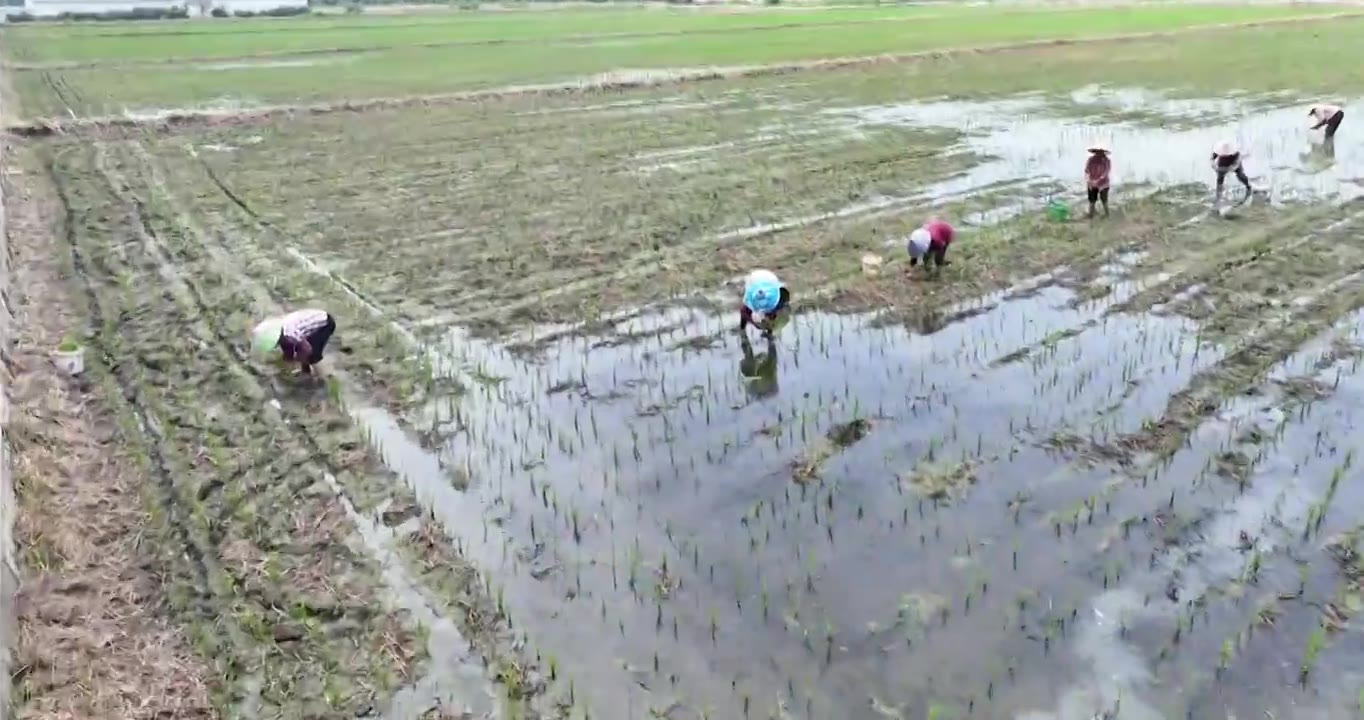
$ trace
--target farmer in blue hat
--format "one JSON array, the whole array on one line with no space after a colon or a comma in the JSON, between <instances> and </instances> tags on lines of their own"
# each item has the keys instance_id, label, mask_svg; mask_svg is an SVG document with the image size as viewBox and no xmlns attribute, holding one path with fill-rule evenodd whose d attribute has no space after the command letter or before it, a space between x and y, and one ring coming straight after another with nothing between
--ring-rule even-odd
<instances>
[{"instance_id":1,"label":"farmer in blue hat","mask_svg":"<svg viewBox=\"0 0 1364 720\"><path fill-rule=\"evenodd\" d=\"M775 323L788 307L791 295L788 289L772 272L765 270L753 270L746 279L743 298L740 309L740 324L739 329L742 333L751 324L763 330L766 336L771 337Z\"/></svg>"}]
</instances>

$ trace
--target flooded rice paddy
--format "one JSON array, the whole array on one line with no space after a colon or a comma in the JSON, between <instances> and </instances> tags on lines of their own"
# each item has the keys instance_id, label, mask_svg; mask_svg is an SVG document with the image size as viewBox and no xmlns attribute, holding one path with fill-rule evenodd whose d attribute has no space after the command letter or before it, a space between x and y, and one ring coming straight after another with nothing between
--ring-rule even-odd
<instances>
[{"instance_id":1,"label":"flooded rice paddy","mask_svg":"<svg viewBox=\"0 0 1364 720\"><path fill-rule=\"evenodd\" d=\"M55 173L106 180L167 249L148 255L204 273L168 304L196 296L261 306L322 303L342 318L332 386L300 395L271 380L250 380L282 402L341 407L374 452L374 468L328 479L353 516L391 602L429 630L424 660L379 706L394 719L446 707L491 717L698 718L1345 718L1360 712L1358 633L1344 632L1360 606L1358 416L1364 267L1358 175L1364 149L1348 122L1331 148L1310 136L1301 99L1287 94L1198 101L1143 90L1094 88L996 101L847 102L778 107L779 84L756 104L733 95L657 98L668 112L642 113L631 99L583 108L519 105L493 130L434 114L409 136L319 118L306 128L227 129L100 142L93 160L70 148ZM931 211L967 221L942 277L903 273L897 256L876 279L860 276L860 253L887 247ZM773 339L736 334L734 277L753 265L774 268L796 291L796 312ZM1075 200L1085 144L1100 138L1114 147L1115 217L1050 225L1034 216L1050 197ZM1238 220L1207 218L1210 146L1226 135L1242 141L1258 195ZM329 159L328 143L369 137L365 161ZM262 186L282 162L299 168L294 181ZM135 268L141 242L106 261ZM248 313L201 321L227 332ZM222 351L244 378L258 363ZM490 665L486 678L469 677L475 654ZM541 134L562 123L564 141Z\"/></svg>"}]
</instances>

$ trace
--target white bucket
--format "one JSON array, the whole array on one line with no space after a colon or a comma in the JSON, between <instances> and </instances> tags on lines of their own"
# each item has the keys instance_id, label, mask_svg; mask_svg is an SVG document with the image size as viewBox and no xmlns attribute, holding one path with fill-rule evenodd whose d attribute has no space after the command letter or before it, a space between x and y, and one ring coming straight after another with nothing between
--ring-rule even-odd
<instances>
[{"instance_id":1,"label":"white bucket","mask_svg":"<svg viewBox=\"0 0 1364 720\"><path fill-rule=\"evenodd\" d=\"M65 372L73 376L81 374L84 368L83 355L84 351L83 347L77 347L77 349L70 351L57 350L53 355L54 364Z\"/></svg>"},{"instance_id":2,"label":"white bucket","mask_svg":"<svg viewBox=\"0 0 1364 720\"><path fill-rule=\"evenodd\" d=\"M883 262L883 258L879 255L868 253L863 256L861 262L864 275L869 276L875 276L880 274L881 269Z\"/></svg>"}]
</instances>

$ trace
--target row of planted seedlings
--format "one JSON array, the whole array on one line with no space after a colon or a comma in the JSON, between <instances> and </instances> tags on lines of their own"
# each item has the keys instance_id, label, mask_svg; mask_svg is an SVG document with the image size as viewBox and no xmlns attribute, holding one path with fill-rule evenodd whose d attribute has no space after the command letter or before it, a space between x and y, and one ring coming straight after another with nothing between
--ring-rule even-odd
<instances>
[{"instance_id":1,"label":"row of planted seedlings","mask_svg":"<svg viewBox=\"0 0 1364 720\"><path fill-rule=\"evenodd\" d=\"M1169 544L1177 547L1183 541L1198 537L1201 527L1215 514L1212 510L1221 502L1217 484L1208 482L1208 478L1220 473L1233 475L1248 468L1232 460L1224 445L1232 442L1233 431L1216 432L1179 457L1172 457L1205 418L1213 418L1226 401L1255 386L1261 376L1304 340L1323 328L1322 319L1329 320L1358 300L1357 295L1329 309L1303 303L1309 310L1297 316L1275 317L1263 327L1277 328L1281 333L1248 333L1243 344L1253 350L1236 349L1228 354L1226 362L1196 377L1190 389L1177 395L1164 416L1100 451L1113 453L1113 457L1133 457L1130 452L1120 450L1125 443L1128 450L1149 451L1159 460L1169 458L1174 464L1162 472L1166 480L1149 485L1156 488L1170 488L1166 506L1153 514ZM1187 500L1176 502L1187 493L1177 485L1171 488L1169 480L1192 478L1194 482L1187 494L1193 496L1194 505L1191 512ZM1172 599L1180 594L1176 576L1167 589ZM1149 471L1153 466L1143 459L1136 463ZM1123 533L1138 516L1124 520ZM1148 475L1143 477L1143 486L1157 479ZM1159 557L1152 554L1150 566L1155 567ZM1319 290L1332 290L1335 286L1329 282ZM1300 329L1292 321L1306 321Z\"/></svg>"},{"instance_id":2,"label":"row of planted seedlings","mask_svg":"<svg viewBox=\"0 0 1364 720\"><path fill-rule=\"evenodd\" d=\"M193 648L219 672L212 691L222 708L251 708L285 715L350 716L372 706L410 677L426 652L419 631L386 604L376 565L348 545L344 510L325 482L326 473L345 479L368 477L377 470L363 453L341 460L339 447L355 438L344 419L322 403L306 415L288 416L270 410L268 382L236 353L236 333L227 334L227 320L236 301L232 287L188 283L162 239L143 231L136 207L102 173L92 148L58 144L39 151L50 153L48 167L65 210L62 248L72 256L73 283L86 302L93 330L94 372L120 406L126 442L142 451L153 486L148 502L162 537L169 600L191 629Z\"/></svg>"},{"instance_id":3,"label":"row of planted seedlings","mask_svg":"<svg viewBox=\"0 0 1364 720\"><path fill-rule=\"evenodd\" d=\"M1203 470L1191 477L1194 499L1206 509L1200 516L1180 527L1171 547L1149 571L1144 584L1153 593L1165 588L1169 610L1138 609L1125 630L1143 650L1161 680L1178 691L1166 714L1193 717L1222 712L1284 712L1305 699L1291 688L1302 685L1308 698L1325 694L1335 712L1356 700L1330 684L1316 686L1312 680L1317 655L1349 619L1349 572L1338 587L1336 570L1324 548L1347 548L1351 541L1335 532L1359 523L1349 504L1351 478L1358 473L1348 441L1358 380L1356 360L1315 341L1288 358L1254 394L1254 404L1232 408L1229 430L1217 432L1218 444L1197 441L1193 449L1207 452ZM1348 549L1335 555L1349 563Z\"/></svg>"},{"instance_id":4,"label":"row of planted seedlings","mask_svg":"<svg viewBox=\"0 0 1364 720\"><path fill-rule=\"evenodd\" d=\"M801 553L800 542L784 543L780 537L773 543L773 532L780 534L793 524L787 538L806 536L837 548L844 533L835 533L829 517L838 515L846 506L851 515L846 522L855 527L859 521L866 521L876 502L857 503L854 507L835 500L845 489L832 484L824 495L814 490L818 485L790 485L793 475L809 481L819 474L821 458L827 460L837 449L837 441L864 434L871 423L893 421L897 412L887 412L884 401L878 401L880 407L869 405L864 415L847 383L849 378L871 377L891 385L904 384L905 378L894 375L885 377L888 365L893 366L894 357L887 358L885 352L869 346L864 360L873 372L859 372L865 368L850 368L846 365L849 355L859 354L860 347L852 347L857 334L849 328L840 333L827 328L822 332L806 337L786 338L783 346L795 346L797 355L789 364L801 366L799 378L825 375L845 380L826 392L813 392L805 407L795 406L777 413L777 426L770 425L771 417L764 417L762 424L751 429L731 428L733 407L738 398L735 383L715 382L715 377L731 376L733 357L713 358L695 358L679 363L668 355L654 354L654 358L662 357L666 362L627 357L629 350L619 349L587 356L602 366L590 374L581 367L569 377L576 376L573 387L582 391L577 397L607 395L623 381L638 395L641 377L654 379L653 386L660 386L658 402L645 401L631 413L629 408L620 415L632 424L619 426L619 433L610 436L625 439L627 431L632 442L628 454L618 445L609 461L612 468L622 461L628 467L631 462L640 463L641 447L647 449L651 444L664 443L670 446L668 460L659 457L649 466L646 458L644 482L637 482L635 513L647 513L650 506L676 507L680 504L673 496L662 502L655 500L646 504L650 495L688 490L699 493L714 493L701 483L717 471L706 472L706 466L722 466L732 474L736 463L743 462L742 451L765 433L769 435L772 444L779 444L783 435L788 436L790 445L800 451L800 456L781 461L780 454L771 452L765 443L756 446L760 467L777 466L776 487L784 491L785 500L772 502L767 520L763 518L762 503L758 503L755 516L743 518L741 525L747 529L745 537L726 537L724 544L732 545L731 552L742 551L755 557L754 565L761 568L781 568L784 563L800 568L799 572L792 572L785 580L760 578L756 584L743 581L752 568L733 568L737 563L731 559L728 573L723 563L701 562L701 542L692 545L688 554L684 545L681 554L682 570L700 575L700 581L711 583L712 608L708 613L697 595L698 610L713 618L704 629L712 639L733 636L736 628L720 625L727 611L725 606L714 601L713 596L733 596L734 612L738 614L737 627L784 617L787 634L800 639L793 649L795 656L806 652L812 662L828 663L832 661L837 644L833 632L837 626L828 610L813 606L802 618L801 604L809 605L807 594L816 596L814 604L818 605L816 585L823 586L827 581L815 581L826 574L825 568L833 563L820 557L818 551ZM689 417L682 418L683 409L673 406L671 415L663 414L660 437L640 439L638 414L642 411L646 418L661 411L669 398L683 400ZM637 587L642 563L647 566L648 560L632 541L626 561L613 564L612 572L626 577L626 586ZM962 602L968 612L973 602L989 592L989 581L982 581L979 586L967 592ZM672 577L678 574L678 560L653 562L654 570ZM921 528L917 535L920 545L927 544L929 538L936 542L943 536L940 524L931 531ZM922 518L923 507L907 504L892 521L907 524L910 511ZM576 354L557 351L550 354L560 363L569 365L585 361ZM665 521L664 535L669 537L677 535L669 528L697 527L696 521ZM822 436L836 414L844 431L827 440ZM972 464L964 458L959 462L950 462L943 475L966 475L959 470ZM608 515L613 531L618 532L623 522L621 510L629 510L627 505ZM652 619L656 630L666 634L669 624L661 610ZM821 373L818 357L833 363L844 363L837 372ZM688 426L700 429L703 425L716 427L708 444L701 432L687 432ZM800 679L791 674L783 684L780 677L776 678L775 687L799 687ZM935 455L933 445L946 443L949 438L931 439L924 455L932 462ZM960 547L952 554L970 557L974 543L958 541ZM584 514L570 511L576 540L582 534L577 520ZM642 366L645 372L622 374L621 369L633 362ZM769 558L761 553L775 552L769 548L778 548L783 555L792 550L792 558L781 557ZM917 403L908 408L892 408L911 416L921 411ZM680 441L693 447L690 451L679 453L672 449ZM692 464L672 465L679 456L695 458ZM798 706L802 701L802 697L793 690L788 702ZM932 484L927 478L934 473L918 473L918 480L927 486ZM973 435L977 452L983 453L981 435ZM693 470L691 465L698 464L703 452L708 456L705 464ZM816 527L809 527L801 515L808 512ZM941 367L949 358L933 358L935 367ZM911 592L907 607L914 608L917 604ZM885 348L895 345L887 332ZM930 413L931 401L921 409L925 415ZM949 387L939 371L936 380ZM797 488L802 499L791 502ZM1020 428L1028 424L1025 418L1017 421ZM666 381L671 381L676 389L668 391ZM823 643L813 642L820 634L824 634ZM716 439L722 440L719 447L705 447L714 444ZM651 493L647 480L651 474L653 480ZM548 484L542 484L542 499L547 490ZM897 607L900 597L886 607ZM811 687L805 700L816 694ZM981 689L982 698L986 690L994 691L987 686ZM700 447L696 447L698 435L702 435ZM870 394L860 387L857 394ZM852 413L853 420L845 420L848 412ZM557 507L557 494L550 502ZM610 611L603 602L603 615ZM849 542L855 548L858 542L855 538ZM625 625L620 623L621 632L625 635ZM604 456L600 464L606 465L608 461ZM689 554L692 567L686 566ZM897 368L900 374L906 373L904 368ZM690 584L684 580L680 584L686 587ZM926 605L936 605L930 598ZM739 470L741 478L748 474ZM855 627L861 623L846 623ZM677 624L672 631L679 633Z\"/></svg>"},{"instance_id":5,"label":"row of planted seedlings","mask_svg":"<svg viewBox=\"0 0 1364 720\"><path fill-rule=\"evenodd\" d=\"M293 261L261 228L234 224L233 205L225 198L216 205L201 196L187 211L184 198L166 190L171 187L195 189L158 166L134 146L125 146L122 160L147 183L149 221L162 232L183 239L177 246L181 263L210 263L221 274L220 281L233 286L261 312L272 311L279 303L289 307L320 305L338 316L338 328L326 388L298 388L282 382L284 397L336 407L362 442L348 442L338 448L342 457L371 456L387 470L388 482L360 482L361 478L338 477L359 510L395 531L397 552L424 596L459 627L464 637L488 664L490 677L499 683L510 712L551 716L587 713L586 707L577 708L569 688L559 697L550 691L545 664L512 619L501 583L473 562L460 538L479 514L465 510L458 534L432 504L431 495L441 498L462 494L478 471L467 458L462 460L440 450L441 429L411 426L401 412L433 398L444 398L456 420L464 388L440 368L441 357L413 344L409 334L373 314L363 301ZM514 548L508 540L487 544L505 558ZM230 326L251 327L249 315L232 319Z\"/></svg>"},{"instance_id":6,"label":"row of planted seedlings","mask_svg":"<svg viewBox=\"0 0 1364 720\"><path fill-rule=\"evenodd\" d=\"M577 533L574 533L574 535L577 535ZM543 495L542 494L542 496L543 496Z\"/></svg>"},{"instance_id":7,"label":"row of planted seedlings","mask_svg":"<svg viewBox=\"0 0 1364 720\"><path fill-rule=\"evenodd\" d=\"M614 291L617 275L644 272L659 263L702 258L730 244L723 232L846 207L867 189L870 174L887 174L880 192L902 191L941 161L930 153L904 153L906 145L936 149L945 141L932 133L886 130L874 140L863 139L832 152L815 148L791 158L768 158L736 168L726 155L726 166L714 172L643 177L610 164L611 159L652 148L657 128L638 141L608 128L594 128L592 137L612 137L612 146L599 153L582 153L573 133L541 133L561 140L560 155L548 156L495 140L493 147L516 159L503 173L489 157L490 145L441 141L411 149L399 142L406 132L386 133L385 146L400 145L371 163L308 163L301 171L314 173L281 186L278 162L258 157L315 157L316 133L304 141L265 132L261 143L237 147L229 164L210 151L200 151L249 202L277 219L307 252L356 257L358 245L381 246L391 263L355 263L347 273L393 306L406 302L415 312L423 301L466 314L497 311L512 303L531 313L540 310L530 297L571 291L579 300ZM344 138L363 137L412 118L399 112L339 131ZM470 176L477 186L464 189L447 173L433 170L453 165L488 167ZM408 283L414 275L444 288L414 297ZM221 144L241 143L240 134L221 137ZM577 210L589 204L600 211L585 215ZM786 172L794 162L802 173Z\"/></svg>"},{"instance_id":8,"label":"row of planted seedlings","mask_svg":"<svg viewBox=\"0 0 1364 720\"><path fill-rule=\"evenodd\" d=\"M569 514L573 516L571 517L577 517L577 514L575 513L571 513ZM574 535L578 535L578 533L574 531ZM576 525L575 523L574 525Z\"/></svg>"},{"instance_id":9,"label":"row of planted seedlings","mask_svg":"<svg viewBox=\"0 0 1364 720\"><path fill-rule=\"evenodd\" d=\"M542 499L543 499L543 498L542 497Z\"/></svg>"}]
</instances>

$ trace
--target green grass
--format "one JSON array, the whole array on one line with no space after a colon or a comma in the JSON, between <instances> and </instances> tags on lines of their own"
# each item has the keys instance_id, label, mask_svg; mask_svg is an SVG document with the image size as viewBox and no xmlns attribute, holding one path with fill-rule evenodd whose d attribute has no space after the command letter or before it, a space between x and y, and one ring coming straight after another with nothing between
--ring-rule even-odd
<instances>
[{"instance_id":1,"label":"green grass","mask_svg":"<svg viewBox=\"0 0 1364 720\"><path fill-rule=\"evenodd\" d=\"M1009 12L978 8L903 12L907 20L855 24L842 27L792 27L756 32L708 33L586 40L522 43L391 49L358 55L318 56L315 64L213 67L175 65L15 72L14 82L27 116L65 115L68 105L78 116L117 113L128 109L191 106L231 101L252 104L309 102L436 93L530 83L556 82L613 70L777 63L803 60L1169 30L1182 27L1294 16L1340 10L1329 6L1192 6L1144 6L1058 11L1036 10ZM471 14L466 28L456 15L439 23L412 23L401 17L391 29L370 19L333 37L334 21L304 20L291 32L278 20L263 25L268 32L213 35L145 35L102 37L48 35L53 59L80 52L111 57L162 57L189 46L211 47L220 37L238 45L216 47L223 53L298 47L309 42L356 42L372 33L413 33L412 37L450 36L454 27L472 38L479 33L532 38L538 33L578 34L590 26L601 32L619 32L622 27L669 29L674 21L753 24L759 19L878 17L880 10L836 10L827 12L721 15L650 10L628 11L545 14ZM1238 47L1232 44L1231 53L1273 55L1292 68L1274 74L1302 79L1307 64L1272 47ZM1216 39L1164 44L1143 63L1168 63L1168 53L1206 45L1228 46ZM1015 57L1006 62L993 61L981 80L990 84L995 70L1017 85ZM1320 44L1302 43L1319 65L1313 73L1333 73ZM1319 28L1335 35L1342 26L1358 28L1358 24L1336 23ZM21 38L26 29L7 31L6 39ZM163 42L177 44L153 53L149 48ZM230 27L251 27L249 22L229 22ZM1035 80L1045 83L1055 79L1044 75ZM168 31L188 24L167 24Z\"/></svg>"},{"instance_id":2,"label":"green grass","mask_svg":"<svg viewBox=\"0 0 1364 720\"><path fill-rule=\"evenodd\" d=\"M66 62L100 60L143 61L176 58L241 57L255 54L340 49L399 48L425 44L552 41L584 36L650 33L725 32L795 25L872 22L878 20L905 20L925 16L939 17L963 14L963 8L936 9L915 7L721 13L680 9L607 9L453 13L430 16L317 16L293 19L229 19L156 23L130 23L57 26L36 24L15 26L7 32L12 59L30 62Z\"/></svg>"},{"instance_id":3,"label":"green grass","mask_svg":"<svg viewBox=\"0 0 1364 720\"><path fill-rule=\"evenodd\" d=\"M1364 18L1289 26L1273 26L1206 33L1194 38L1156 39L1114 44L1082 44L1007 54L1007 61L993 54L927 60L871 69L860 68L802 75L800 84L789 89L787 101L818 101L834 93L848 103L884 103L896 98L952 97L976 99L1023 92L1066 93L1090 84L1161 89L1193 97L1220 97L1236 91L1260 92L1288 90L1339 98L1364 91L1364 76L1355 70L1364 59ZM769 78L754 78L741 83L746 87L762 87L775 81Z\"/></svg>"},{"instance_id":4,"label":"green grass","mask_svg":"<svg viewBox=\"0 0 1364 720\"><path fill-rule=\"evenodd\" d=\"M976 7L839 8L791 11L773 10L734 13L679 9L621 9L518 12L473 12L420 17L319 17L296 19L229 20L75 25L17 25L6 30L7 53L13 60L29 62L142 61L176 58L242 57L256 54L341 49L396 49L434 43L539 42L625 34L670 33L726 33L796 26L887 22L873 31L819 32L820 47L827 42L851 52L885 51L884 38L899 38L915 46L934 47L967 43L1169 29L1184 26L1328 12L1332 7L1193 5L1062 10L1004 10ZM782 43L757 42L740 35L704 45L701 56L728 48L765 55L763 47ZM783 60L806 55L775 52Z\"/></svg>"}]
</instances>

